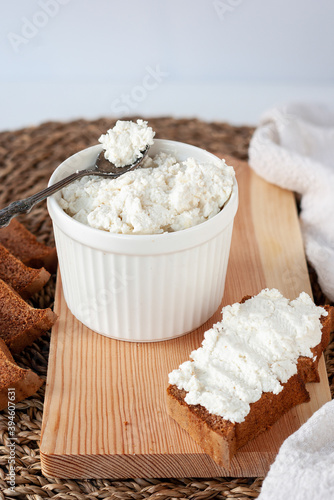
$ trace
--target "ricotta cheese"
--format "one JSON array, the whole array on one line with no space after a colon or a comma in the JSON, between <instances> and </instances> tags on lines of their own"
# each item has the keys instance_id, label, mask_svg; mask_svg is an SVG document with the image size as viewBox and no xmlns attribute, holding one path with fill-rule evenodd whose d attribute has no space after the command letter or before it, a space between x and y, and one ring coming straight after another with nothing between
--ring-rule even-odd
<instances>
[{"instance_id":1,"label":"ricotta cheese","mask_svg":"<svg viewBox=\"0 0 334 500\"><path fill-rule=\"evenodd\" d=\"M191 405L200 404L210 412L232 422L243 422L250 410L250 404L260 399L263 392L279 393L283 388L282 384L297 372L297 361L299 356L312 357L311 347L317 346L321 339L321 326L320 317L328 315L326 310L315 305L309 295L303 292L294 300L288 300L276 289L264 289L256 296L241 304L237 303L222 309L222 320L205 333L201 347L191 353L190 359L169 374L169 382L186 391L185 402Z\"/></svg>"},{"instance_id":2,"label":"ricotta cheese","mask_svg":"<svg viewBox=\"0 0 334 500\"><path fill-rule=\"evenodd\" d=\"M147 145L152 145L155 133L150 126L149 128L147 122L142 120L137 120L137 123L130 121L124 121L118 120L113 129L109 129L106 134L100 136L99 141L102 145L105 151L104 155L106 159L113 163L116 167L120 167L130 165L143 156L143 151L146 149Z\"/></svg>"},{"instance_id":3,"label":"ricotta cheese","mask_svg":"<svg viewBox=\"0 0 334 500\"><path fill-rule=\"evenodd\" d=\"M80 222L95 228L114 233L131 234L153 234L183 230L203 222L217 214L231 195L234 179L234 170L222 160L214 160L209 163L200 163L191 157L180 163L174 156L161 153L152 158L145 158L143 167L126 173L116 179L112 179L93 176L82 178L63 188L60 203L65 212Z\"/></svg>"}]
</instances>

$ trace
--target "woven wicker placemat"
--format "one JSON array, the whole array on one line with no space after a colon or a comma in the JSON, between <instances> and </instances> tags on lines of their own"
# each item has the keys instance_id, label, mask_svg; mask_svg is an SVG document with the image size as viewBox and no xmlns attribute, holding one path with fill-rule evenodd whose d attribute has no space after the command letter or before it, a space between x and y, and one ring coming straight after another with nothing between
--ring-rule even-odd
<instances>
[{"instance_id":1,"label":"woven wicker placemat","mask_svg":"<svg viewBox=\"0 0 334 500\"><path fill-rule=\"evenodd\" d=\"M168 479L88 480L63 480L42 476L39 452L39 445L44 395L44 385L36 395L16 405L16 481L15 494L10 492L6 480L9 455L8 440L8 415L6 410L0 412L0 499L23 498L38 500L43 498L76 499L143 499L158 500L188 498L206 500L210 498L225 499L249 499L258 497L261 486L262 478L218 478L202 479L190 478ZM97 138L116 122L112 119L103 118L95 121L78 120L67 123L51 122L20 130L0 133L0 208L14 200L28 196L44 188L52 172L64 159L80 150L97 143ZM156 132L156 137L181 141L199 146L219 155L222 150L241 159L247 159L248 144L253 131L252 127L236 127L223 123L207 123L194 119L153 118L148 121ZM50 336L47 334L14 358L21 366L31 368L45 379L46 377ZM52 226L44 202L21 220L40 240L48 244L53 244ZM31 300L31 305L42 308L54 305L55 275L41 292ZM326 351L326 365L332 392L334 391L334 338ZM319 304L328 303L318 285L314 271L310 268L310 274L315 300Z\"/></svg>"}]
</instances>

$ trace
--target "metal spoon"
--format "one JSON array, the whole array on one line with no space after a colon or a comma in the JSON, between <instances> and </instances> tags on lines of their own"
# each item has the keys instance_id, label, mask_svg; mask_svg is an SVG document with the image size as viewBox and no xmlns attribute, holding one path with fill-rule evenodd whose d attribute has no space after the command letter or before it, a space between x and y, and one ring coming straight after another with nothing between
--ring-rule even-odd
<instances>
[{"instance_id":1,"label":"metal spoon","mask_svg":"<svg viewBox=\"0 0 334 500\"><path fill-rule=\"evenodd\" d=\"M13 202L6 207L0 210L0 228L8 226L9 223L13 217L23 213L29 213L34 206L38 203L67 185L80 178L89 175L106 176L104 177L116 178L127 172L138 168L146 156L150 146L148 145L142 153L144 155L131 164L123 167L117 167L104 157L104 150L99 154L94 165L93 166L83 170L77 171L45 189L25 199Z\"/></svg>"}]
</instances>

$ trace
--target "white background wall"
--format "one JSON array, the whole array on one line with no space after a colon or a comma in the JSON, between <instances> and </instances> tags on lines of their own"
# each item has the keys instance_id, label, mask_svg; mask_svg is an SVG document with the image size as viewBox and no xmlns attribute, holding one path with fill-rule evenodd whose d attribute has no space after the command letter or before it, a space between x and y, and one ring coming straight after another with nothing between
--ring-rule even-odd
<instances>
[{"instance_id":1,"label":"white background wall","mask_svg":"<svg viewBox=\"0 0 334 500\"><path fill-rule=\"evenodd\" d=\"M14 128L51 119L93 118L106 115L123 116L127 114L195 116L208 120L228 120L234 123L256 123L261 112L276 103L294 100L315 100L330 103L334 101L334 1L328 0L122 0L2 0L0 22L1 43L0 114L0 129Z\"/></svg>"}]
</instances>

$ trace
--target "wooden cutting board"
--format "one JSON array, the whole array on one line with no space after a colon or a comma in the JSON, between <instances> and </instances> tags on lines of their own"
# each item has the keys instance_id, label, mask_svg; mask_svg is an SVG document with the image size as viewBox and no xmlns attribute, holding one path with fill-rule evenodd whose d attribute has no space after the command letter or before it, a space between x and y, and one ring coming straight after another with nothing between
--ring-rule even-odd
<instances>
[{"instance_id":1,"label":"wooden cutting board","mask_svg":"<svg viewBox=\"0 0 334 500\"><path fill-rule=\"evenodd\" d=\"M189 353L200 345L205 331L221 318L221 307L211 319L199 329L180 338L158 343L132 343L112 340L92 332L73 317L67 307L63 296L60 275L58 275L55 310L59 317L52 332L40 450L43 473L48 476L67 478L191 477L243 476L248 477L265 475L274 459L282 442L313 414L322 405L331 399L323 357L320 363L321 383L308 385L311 401L293 409L270 429L238 451L229 470L220 467L167 415L165 401L168 373L189 357ZM254 174L246 164L234 159L227 159L235 167L240 191L240 204L235 223L223 305L239 301L245 294L255 294L265 287L277 287L287 298L294 298L302 291L311 292L294 198L292 193L269 184Z\"/></svg>"}]
</instances>

